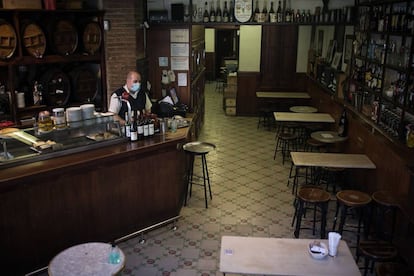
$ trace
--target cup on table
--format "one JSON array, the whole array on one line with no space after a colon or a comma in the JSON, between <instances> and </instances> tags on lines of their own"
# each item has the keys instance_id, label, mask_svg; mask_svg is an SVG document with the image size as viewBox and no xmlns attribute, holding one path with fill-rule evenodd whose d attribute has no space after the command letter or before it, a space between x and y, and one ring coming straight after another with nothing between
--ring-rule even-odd
<instances>
[{"instance_id":1,"label":"cup on table","mask_svg":"<svg viewBox=\"0 0 414 276\"><path fill-rule=\"evenodd\" d=\"M335 232L329 232L328 235L328 252L329 256L333 257L337 256L339 243L341 239L341 235L339 233Z\"/></svg>"}]
</instances>

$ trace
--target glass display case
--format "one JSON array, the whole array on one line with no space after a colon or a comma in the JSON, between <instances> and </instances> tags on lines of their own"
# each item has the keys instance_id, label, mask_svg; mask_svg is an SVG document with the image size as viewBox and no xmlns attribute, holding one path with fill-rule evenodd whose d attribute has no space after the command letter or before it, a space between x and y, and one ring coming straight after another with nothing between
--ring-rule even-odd
<instances>
[{"instance_id":1,"label":"glass display case","mask_svg":"<svg viewBox=\"0 0 414 276\"><path fill-rule=\"evenodd\" d=\"M86 120L80 121L65 125L65 127L55 128L45 131L36 127L24 129L10 128L0 130L0 170L4 168L57 157L119 143L126 140L122 133L122 129L117 121L113 121L111 116L104 116Z\"/></svg>"}]
</instances>

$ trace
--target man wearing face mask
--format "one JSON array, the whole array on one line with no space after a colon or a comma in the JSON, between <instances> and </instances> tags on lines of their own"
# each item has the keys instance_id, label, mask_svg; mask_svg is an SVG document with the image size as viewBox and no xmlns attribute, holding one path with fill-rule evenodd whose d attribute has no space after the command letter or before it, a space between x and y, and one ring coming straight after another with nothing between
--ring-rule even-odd
<instances>
[{"instance_id":1,"label":"man wearing face mask","mask_svg":"<svg viewBox=\"0 0 414 276\"><path fill-rule=\"evenodd\" d=\"M115 114L115 119L119 121L123 125L125 122L125 112L130 112L133 110L137 110L143 112L150 113L151 111L152 104L146 92L142 89L141 84L141 75L136 71L130 71L127 75L126 81L125 85L114 91L111 96L109 108L109 111ZM131 113L128 114L131 116Z\"/></svg>"}]
</instances>

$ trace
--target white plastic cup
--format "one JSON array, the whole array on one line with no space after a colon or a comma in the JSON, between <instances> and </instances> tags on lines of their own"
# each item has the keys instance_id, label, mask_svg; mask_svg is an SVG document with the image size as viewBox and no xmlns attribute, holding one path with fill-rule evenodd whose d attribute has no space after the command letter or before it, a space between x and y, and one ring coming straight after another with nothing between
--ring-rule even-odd
<instances>
[{"instance_id":1,"label":"white plastic cup","mask_svg":"<svg viewBox=\"0 0 414 276\"><path fill-rule=\"evenodd\" d=\"M339 233L335 232L329 232L328 235L328 252L329 256L333 257L337 256L337 254L339 243L341 239L341 235Z\"/></svg>"}]
</instances>

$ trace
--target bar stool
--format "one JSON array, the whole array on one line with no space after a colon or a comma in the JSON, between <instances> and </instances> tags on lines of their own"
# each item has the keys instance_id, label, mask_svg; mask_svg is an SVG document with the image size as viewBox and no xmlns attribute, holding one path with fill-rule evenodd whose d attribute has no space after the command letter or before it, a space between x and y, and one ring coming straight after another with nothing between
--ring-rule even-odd
<instances>
[{"instance_id":1,"label":"bar stool","mask_svg":"<svg viewBox=\"0 0 414 276\"><path fill-rule=\"evenodd\" d=\"M187 167L187 184L185 192L184 204L186 207L187 201L187 196L191 197L192 189L192 184L205 186L204 187L205 203L205 207L208 208L207 193L207 184L211 201L212 197L211 188L206 157L206 155L217 147L214 144L205 142L196 141L194 142L190 142L183 145L184 151L188 154L190 158L189 163ZM202 177L203 183L196 183L193 181L194 175L194 161L197 156L201 156L202 170Z\"/></svg>"},{"instance_id":2,"label":"bar stool","mask_svg":"<svg viewBox=\"0 0 414 276\"><path fill-rule=\"evenodd\" d=\"M276 158L277 152L281 152L282 154L282 164L284 164L285 160L289 157L291 149L292 150L297 151L297 140L299 136L296 132L296 125L286 124L282 126L281 125L280 130L277 131L276 135L277 139L276 140L276 144L274 154L274 161Z\"/></svg>"},{"instance_id":3,"label":"bar stool","mask_svg":"<svg viewBox=\"0 0 414 276\"><path fill-rule=\"evenodd\" d=\"M320 235L321 239L325 239L326 222L328 205L330 198L330 194L322 189L318 187L314 186L305 186L300 188L297 195L298 202L297 202L293 219L293 222L296 217L296 222L294 234L295 238L299 238L300 229L309 229L301 226L302 217L304 216L308 205L312 205L313 209L312 233L315 235L317 216L316 217L317 210L319 207L321 224L320 227Z\"/></svg>"},{"instance_id":4,"label":"bar stool","mask_svg":"<svg viewBox=\"0 0 414 276\"><path fill-rule=\"evenodd\" d=\"M327 150L325 148L326 144L316 140L312 138L308 138L304 146L304 151L307 152L323 152Z\"/></svg>"},{"instance_id":5,"label":"bar stool","mask_svg":"<svg viewBox=\"0 0 414 276\"><path fill-rule=\"evenodd\" d=\"M325 167L323 167L319 169L318 182L320 184L324 184L326 185L326 189L328 192L331 185L332 187L332 193L336 194L337 188L341 184L343 184L344 175L346 170L343 168Z\"/></svg>"},{"instance_id":6,"label":"bar stool","mask_svg":"<svg viewBox=\"0 0 414 276\"><path fill-rule=\"evenodd\" d=\"M349 211L355 210L360 212L358 220L357 233L357 244L359 244L360 239L361 225L363 220L365 220L364 213L364 209L369 206L372 200L371 196L368 194L360 191L354 190L343 190L336 193L337 204L336 208L334 221L333 226L333 231L335 231L338 214L341 208L341 214L338 232L342 235L346 221L346 218L350 213L347 212ZM364 221L364 227L366 231L367 226Z\"/></svg>"},{"instance_id":7,"label":"bar stool","mask_svg":"<svg viewBox=\"0 0 414 276\"><path fill-rule=\"evenodd\" d=\"M376 232L380 239L392 242L395 230L396 218L397 211L399 207L399 203L390 191L379 190L373 193L372 198L374 203L374 210L376 226ZM388 224L388 227L386 227L387 218L391 219L391 224Z\"/></svg>"}]
</instances>

